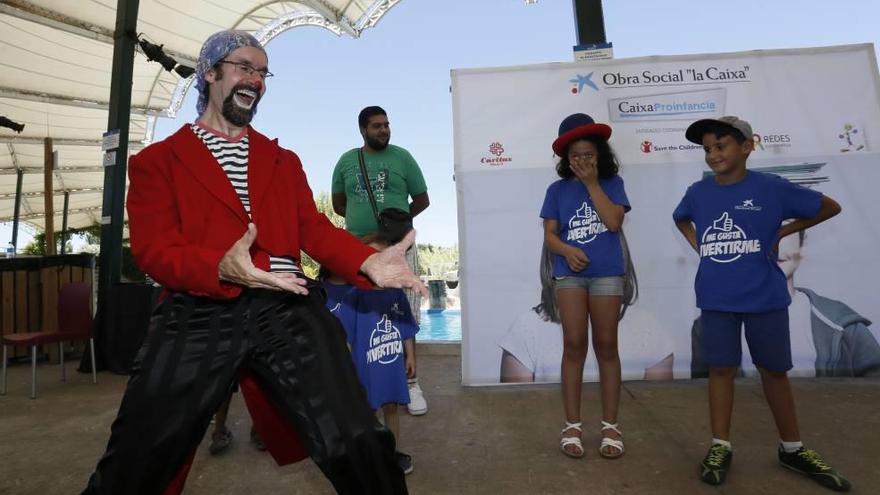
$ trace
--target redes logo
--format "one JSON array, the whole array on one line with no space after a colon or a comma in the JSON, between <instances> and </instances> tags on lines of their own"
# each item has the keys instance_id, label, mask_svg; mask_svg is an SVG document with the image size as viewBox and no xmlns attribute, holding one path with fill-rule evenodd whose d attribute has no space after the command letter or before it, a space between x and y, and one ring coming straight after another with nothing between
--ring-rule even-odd
<instances>
[{"instance_id":1,"label":"redes logo","mask_svg":"<svg viewBox=\"0 0 880 495\"><path fill-rule=\"evenodd\" d=\"M787 148L791 147L792 138L790 134L764 134L754 133L753 138L755 146L755 150L759 150L763 151L768 149L783 148Z\"/></svg>"}]
</instances>

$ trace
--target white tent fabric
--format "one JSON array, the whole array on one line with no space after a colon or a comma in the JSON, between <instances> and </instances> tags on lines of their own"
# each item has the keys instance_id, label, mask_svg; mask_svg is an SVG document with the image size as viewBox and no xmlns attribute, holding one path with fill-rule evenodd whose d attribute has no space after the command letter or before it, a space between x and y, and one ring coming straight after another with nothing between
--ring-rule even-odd
<instances>
[{"instance_id":1,"label":"white tent fabric","mask_svg":"<svg viewBox=\"0 0 880 495\"><path fill-rule=\"evenodd\" d=\"M69 193L69 228L89 226L101 218L103 175L100 141L107 124L117 0L0 0L0 115L26 126L21 134L0 126L0 223L13 220L17 172L23 172L20 220L41 231L44 227L44 138L51 137L58 157L54 167L53 187L55 230L61 230L64 191ZM336 34L357 38L366 29L374 26L399 0L310 0L288 1L244 0L189 0L183 3L166 0L140 0L137 30L150 42L164 45L164 51L179 63L194 67L202 41L214 32L225 29L241 29L254 33L264 45L285 30L304 25L320 26ZM150 142L157 117L175 115L192 80L170 73L138 52L135 57L129 137L132 154Z\"/></svg>"}]
</instances>

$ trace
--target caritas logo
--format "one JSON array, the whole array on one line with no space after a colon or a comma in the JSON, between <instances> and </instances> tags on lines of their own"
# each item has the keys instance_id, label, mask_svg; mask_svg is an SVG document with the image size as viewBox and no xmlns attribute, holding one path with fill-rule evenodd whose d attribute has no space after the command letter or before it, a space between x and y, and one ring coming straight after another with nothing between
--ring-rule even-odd
<instances>
[{"instance_id":1,"label":"caritas logo","mask_svg":"<svg viewBox=\"0 0 880 495\"><path fill-rule=\"evenodd\" d=\"M488 150L493 156L489 157L485 156L481 158L481 163L491 166L501 166L512 161L512 158L504 156L505 151L501 142L493 142L488 146Z\"/></svg>"},{"instance_id":2,"label":"caritas logo","mask_svg":"<svg viewBox=\"0 0 880 495\"><path fill-rule=\"evenodd\" d=\"M641 151L644 153L651 153L653 144L651 141L645 140L640 145Z\"/></svg>"}]
</instances>

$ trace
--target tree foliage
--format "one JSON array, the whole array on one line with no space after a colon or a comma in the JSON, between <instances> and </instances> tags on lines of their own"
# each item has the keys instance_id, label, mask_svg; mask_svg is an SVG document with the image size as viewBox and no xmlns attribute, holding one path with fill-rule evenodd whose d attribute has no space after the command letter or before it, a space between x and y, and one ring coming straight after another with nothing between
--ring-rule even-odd
<instances>
[{"instance_id":1,"label":"tree foliage","mask_svg":"<svg viewBox=\"0 0 880 495\"><path fill-rule=\"evenodd\" d=\"M76 229L68 229L65 253L69 254L84 253L100 254L101 225L96 222L89 226ZM121 273L125 280L140 282L145 280L145 275L138 267L131 252L130 244L128 239L123 239L122 250ZM23 254L42 256L46 255L46 232L39 232L34 236L32 241L21 250ZM61 254L61 231L54 233L56 244L56 253ZM76 246L76 253L73 253L73 246ZM73 242L75 240L80 242Z\"/></svg>"},{"instance_id":2,"label":"tree foliage","mask_svg":"<svg viewBox=\"0 0 880 495\"><path fill-rule=\"evenodd\" d=\"M446 273L458 270L458 246L449 247L437 246L430 244L418 244L419 256L419 271L418 275L430 278L443 279ZM315 199L318 211L325 214L336 227L344 228L344 218L333 212L331 195L325 191L319 193ZM302 252L302 266L307 276L314 278L317 274L319 265L306 254Z\"/></svg>"},{"instance_id":3,"label":"tree foliage","mask_svg":"<svg viewBox=\"0 0 880 495\"><path fill-rule=\"evenodd\" d=\"M321 191L314 199L318 211L326 215L333 225L344 229L345 222L344 218L333 211L331 196L327 191ZM304 252L301 252L301 259L302 267L306 275L312 278L316 278L319 267L318 263L311 258Z\"/></svg>"},{"instance_id":4,"label":"tree foliage","mask_svg":"<svg viewBox=\"0 0 880 495\"><path fill-rule=\"evenodd\" d=\"M457 245L451 247L437 246L430 244L418 244L419 256L419 276L425 276L429 279L444 279L447 273L457 271L459 266L459 254Z\"/></svg>"}]
</instances>

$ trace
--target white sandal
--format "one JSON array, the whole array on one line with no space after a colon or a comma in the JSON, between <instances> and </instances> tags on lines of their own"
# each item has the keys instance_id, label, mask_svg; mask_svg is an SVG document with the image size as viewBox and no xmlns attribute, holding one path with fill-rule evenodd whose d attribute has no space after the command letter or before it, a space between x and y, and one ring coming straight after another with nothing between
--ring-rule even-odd
<instances>
[{"instance_id":1,"label":"white sandal","mask_svg":"<svg viewBox=\"0 0 880 495\"><path fill-rule=\"evenodd\" d=\"M570 437L562 436L560 442L560 448L565 455L574 458L582 458L585 452L583 446L582 441L580 437ZM567 431L572 429L576 430L579 434L582 433L582 422L573 423L565 422L566 426L561 430L561 435L564 435ZM577 450L576 453L571 452L565 448L570 445L574 446Z\"/></svg>"},{"instance_id":2,"label":"white sandal","mask_svg":"<svg viewBox=\"0 0 880 495\"><path fill-rule=\"evenodd\" d=\"M609 459L615 459L620 457L625 453L624 444L622 440L622 434L618 427L618 423L612 424L602 420L601 425L602 423L601 433L607 430L611 430L617 433L621 437L617 439L603 436L599 449L599 452L602 457ZM607 446L618 451L617 453L609 454L604 451Z\"/></svg>"}]
</instances>

